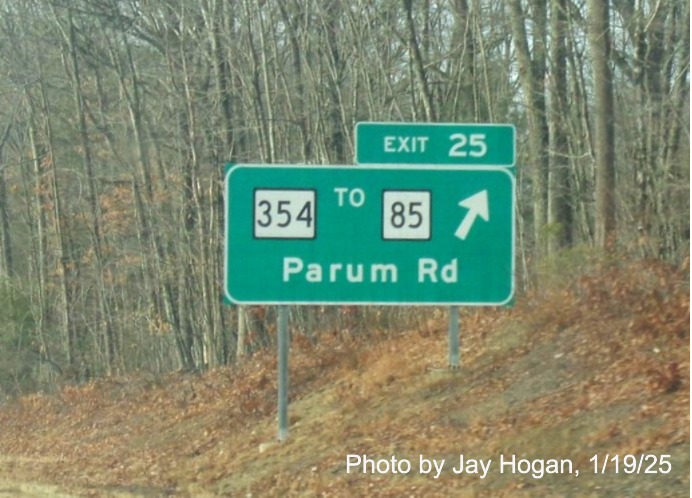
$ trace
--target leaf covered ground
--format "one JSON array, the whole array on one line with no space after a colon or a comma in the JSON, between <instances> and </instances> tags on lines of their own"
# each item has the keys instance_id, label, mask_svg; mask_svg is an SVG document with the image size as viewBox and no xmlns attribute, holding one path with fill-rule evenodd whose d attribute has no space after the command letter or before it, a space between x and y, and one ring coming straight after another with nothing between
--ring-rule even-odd
<instances>
[{"instance_id":1,"label":"leaf covered ground","mask_svg":"<svg viewBox=\"0 0 692 498\"><path fill-rule=\"evenodd\" d=\"M512 309L461 310L462 366L456 372L446 369L447 337L444 310L420 308L416 325L400 331L367 329L322 332L317 342L295 332L290 357L290 439L276 444L276 361L274 351L258 352L239 366L218 369L201 375L177 373L162 377L147 375L103 379L81 386L66 386L52 395L30 395L5 403L0 409L0 489L21 490L25 483L44 483L38 496L578 496L690 496L690 368L689 263L680 269L660 262L612 260L566 276L540 293L521 293ZM371 458L380 465L347 467L349 455ZM551 473L551 462L571 461L573 472ZM506 462L513 458L535 463L513 473ZM442 466L439 472L425 466L434 460ZM463 454L465 472L455 474ZM483 477L480 462L491 460ZM403 466L393 473L392 463Z\"/></svg>"}]
</instances>

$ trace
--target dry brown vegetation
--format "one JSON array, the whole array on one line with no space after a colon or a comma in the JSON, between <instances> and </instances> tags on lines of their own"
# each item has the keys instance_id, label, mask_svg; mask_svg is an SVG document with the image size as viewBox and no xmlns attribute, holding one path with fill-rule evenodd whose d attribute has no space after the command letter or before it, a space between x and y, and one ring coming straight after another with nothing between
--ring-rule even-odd
<instances>
[{"instance_id":1,"label":"dry brown vegetation","mask_svg":"<svg viewBox=\"0 0 692 498\"><path fill-rule=\"evenodd\" d=\"M55 395L29 395L0 408L0 475L17 480L50 482L81 496L661 496L688 496L690 481L689 267L677 268L658 262L598 262L549 291L521 295L513 309L482 309L462 312L462 367L457 371L444 370L447 346L445 320L429 318L430 309L420 309L420 327L402 332L372 330L362 334L323 334L317 344L295 334L290 357L290 440L259 451L260 445L274 440L276 432L276 361L273 352L257 353L240 366L219 369L197 376L179 373L160 378L144 375L104 379L81 386L65 386ZM553 475L541 479L492 471L486 479L444 471L438 480L418 472L418 455L458 462L459 454L485 459L514 454L527 458L570 458L581 476ZM589 458L609 454L671 454L671 474L593 474ZM409 458L414 469L406 475L346 473L346 455L352 453L378 458Z\"/></svg>"}]
</instances>

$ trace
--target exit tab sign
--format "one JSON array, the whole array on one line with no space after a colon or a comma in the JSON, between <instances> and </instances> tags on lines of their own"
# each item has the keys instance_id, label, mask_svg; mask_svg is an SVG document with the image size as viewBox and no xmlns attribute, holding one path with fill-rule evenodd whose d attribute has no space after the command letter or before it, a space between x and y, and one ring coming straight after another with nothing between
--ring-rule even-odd
<instances>
[{"instance_id":1,"label":"exit tab sign","mask_svg":"<svg viewBox=\"0 0 692 498\"><path fill-rule=\"evenodd\" d=\"M516 128L510 124L474 124L428 123L361 122L356 124L355 143L356 154L355 162L359 164L404 164L427 165L461 165L511 167L515 165L516 157Z\"/></svg>"}]
</instances>

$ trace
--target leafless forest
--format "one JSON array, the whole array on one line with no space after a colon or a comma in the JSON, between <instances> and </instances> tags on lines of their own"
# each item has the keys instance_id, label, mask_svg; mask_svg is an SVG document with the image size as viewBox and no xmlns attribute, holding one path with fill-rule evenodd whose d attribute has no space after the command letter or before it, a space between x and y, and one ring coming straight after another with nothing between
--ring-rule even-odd
<instances>
[{"instance_id":1,"label":"leafless forest","mask_svg":"<svg viewBox=\"0 0 692 498\"><path fill-rule=\"evenodd\" d=\"M223 174L225 162L352 164L354 123L361 121L405 121L515 124L517 131L517 286L520 291L540 284L535 271L541 261L585 250L680 262L689 255L689 0L0 0L0 394L46 389L59 382L137 371L202 370L234 362L242 354L273 343L272 310L258 308L247 311L247 334L238 349L238 309L222 306L223 252ZM309 334L350 321L366 328L378 321L397 321L406 309L320 309L316 307L292 310L294 322Z\"/></svg>"}]
</instances>

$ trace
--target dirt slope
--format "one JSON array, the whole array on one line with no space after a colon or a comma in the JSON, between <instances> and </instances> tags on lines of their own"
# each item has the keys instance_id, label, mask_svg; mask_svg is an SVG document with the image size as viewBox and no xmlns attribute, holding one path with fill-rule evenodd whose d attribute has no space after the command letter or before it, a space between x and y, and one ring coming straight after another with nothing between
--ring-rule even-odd
<instances>
[{"instance_id":1,"label":"dirt slope","mask_svg":"<svg viewBox=\"0 0 692 498\"><path fill-rule=\"evenodd\" d=\"M596 267L543 294L520 296L515 309L466 311L462 313L462 367L456 371L446 370L446 324L429 309L421 309L419 326L400 332L323 333L318 345L295 333L291 354L290 439L284 444L270 444L276 436L276 365L273 353L257 354L240 367L221 369L199 376L176 374L161 378L146 376L101 380L82 387L65 387L59 394L26 397L0 408L0 496L31 496L26 483L45 483L36 496L215 496L690 496L689 269L641 262ZM363 468L365 455L374 461Z\"/></svg>"}]
</instances>

